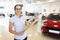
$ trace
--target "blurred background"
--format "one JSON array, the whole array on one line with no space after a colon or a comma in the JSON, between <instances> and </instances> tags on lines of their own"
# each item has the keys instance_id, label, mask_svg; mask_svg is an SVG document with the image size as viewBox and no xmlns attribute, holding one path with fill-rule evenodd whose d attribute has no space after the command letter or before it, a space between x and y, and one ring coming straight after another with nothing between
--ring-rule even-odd
<instances>
[{"instance_id":1,"label":"blurred background","mask_svg":"<svg viewBox=\"0 0 60 40\"><path fill-rule=\"evenodd\" d=\"M43 15L48 16L50 13L60 13L60 0L0 0L0 40L13 40L14 39L14 35L10 33L9 33L8 28L9 28L9 19L12 17L16 14L14 13L14 7L16 4L23 4L23 10L22 11L23 11L23 14L22 15L26 15L27 16L27 19L31 19L32 20L35 19L36 17L38 17L39 14L42 13ZM60 40L60 39L57 39L57 38L53 38L54 37L46 36L42 34L41 32L40 33L37 32L37 23L33 27L30 27L27 31L28 32L29 36L28 36L28 40ZM40 30L40 31L42 31ZM32 18L32 19L31 18ZM34 29L34 30L33 30Z\"/></svg>"}]
</instances>

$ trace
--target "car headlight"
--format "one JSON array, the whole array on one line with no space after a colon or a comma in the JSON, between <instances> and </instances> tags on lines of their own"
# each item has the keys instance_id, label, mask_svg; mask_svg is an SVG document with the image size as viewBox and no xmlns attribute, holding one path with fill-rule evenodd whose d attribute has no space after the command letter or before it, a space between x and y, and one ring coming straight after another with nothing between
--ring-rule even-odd
<instances>
[{"instance_id":1,"label":"car headlight","mask_svg":"<svg viewBox=\"0 0 60 40\"><path fill-rule=\"evenodd\" d=\"M54 25L54 27L58 27L58 25Z\"/></svg>"},{"instance_id":2,"label":"car headlight","mask_svg":"<svg viewBox=\"0 0 60 40\"><path fill-rule=\"evenodd\" d=\"M53 23L57 23L57 21L53 21Z\"/></svg>"}]
</instances>

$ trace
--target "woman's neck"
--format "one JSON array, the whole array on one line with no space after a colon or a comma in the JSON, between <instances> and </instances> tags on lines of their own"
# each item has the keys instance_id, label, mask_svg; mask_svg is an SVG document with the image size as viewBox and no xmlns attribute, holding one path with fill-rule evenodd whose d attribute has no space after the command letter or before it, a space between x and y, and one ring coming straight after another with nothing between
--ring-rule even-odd
<instances>
[{"instance_id":1,"label":"woman's neck","mask_svg":"<svg viewBox=\"0 0 60 40\"><path fill-rule=\"evenodd\" d=\"M19 19L22 15L17 15Z\"/></svg>"}]
</instances>

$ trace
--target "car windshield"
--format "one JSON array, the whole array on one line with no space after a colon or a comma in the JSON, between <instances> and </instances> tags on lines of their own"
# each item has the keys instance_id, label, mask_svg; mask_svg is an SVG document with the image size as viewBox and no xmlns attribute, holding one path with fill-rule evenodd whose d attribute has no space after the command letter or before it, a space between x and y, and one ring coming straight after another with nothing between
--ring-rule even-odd
<instances>
[{"instance_id":1,"label":"car windshield","mask_svg":"<svg viewBox=\"0 0 60 40\"><path fill-rule=\"evenodd\" d=\"M47 19L52 20L60 20L60 14L50 14L47 18Z\"/></svg>"}]
</instances>

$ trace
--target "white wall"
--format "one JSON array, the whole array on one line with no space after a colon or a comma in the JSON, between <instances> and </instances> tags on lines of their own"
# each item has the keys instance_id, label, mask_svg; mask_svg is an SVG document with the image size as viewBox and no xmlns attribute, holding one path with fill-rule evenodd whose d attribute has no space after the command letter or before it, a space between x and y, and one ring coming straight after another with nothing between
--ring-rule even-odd
<instances>
[{"instance_id":1,"label":"white wall","mask_svg":"<svg viewBox=\"0 0 60 40\"><path fill-rule=\"evenodd\" d=\"M46 12L45 13L47 13L46 17L48 14L49 16L49 14L54 12L55 13L59 13L60 6L60 2L53 2L49 3L46 3L42 4L42 10L45 9L46 9ZM44 15L44 11L42 12ZM57 11L52 11L55 10Z\"/></svg>"}]
</instances>

